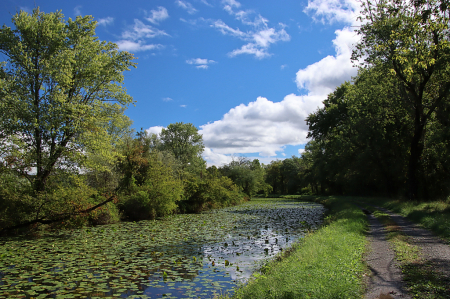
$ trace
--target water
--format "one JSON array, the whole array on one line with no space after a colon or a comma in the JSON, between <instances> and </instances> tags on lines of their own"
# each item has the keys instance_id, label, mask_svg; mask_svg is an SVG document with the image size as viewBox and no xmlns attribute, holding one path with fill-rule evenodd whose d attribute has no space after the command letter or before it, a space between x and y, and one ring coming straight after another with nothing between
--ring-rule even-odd
<instances>
[{"instance_id":1,"label":"water","mask_svg":"<svg viewBox=\"0 0 450 299\"><path fill-rule=\"evenodd\" d=\"M34 240L0 240L0 297L7 298L24 294L26 298L37 297L78 296L90 298L101 297L144 298L211 298L218 294L233 293L234 288L246 283L251 276L265 262L306 234L308 230L314 230L321 224L324 207L315 204L275 199L258 199L237 207L216 210L201 214L179 215L156 221L143 221L136 223L122 223L66 232L60 232L58 236L50 236Z\"/></svg>"}]
</instances>

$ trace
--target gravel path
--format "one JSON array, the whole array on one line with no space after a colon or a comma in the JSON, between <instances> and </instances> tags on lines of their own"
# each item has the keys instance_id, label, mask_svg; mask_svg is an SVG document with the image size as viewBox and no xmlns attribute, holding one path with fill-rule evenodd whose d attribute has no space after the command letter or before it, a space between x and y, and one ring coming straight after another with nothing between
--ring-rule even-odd
<instances>
[{"instance_id":1,"label":"gravel path","mask_svg":"<svg viewBox=\"0 0 450 299\"><path fill-rule=\"evenodd\" d=\"M369 225L369 241L370 251L365 259L371 271L372 272L368 282L368 289L365 298L368 299L373 299L377 298L381 299L396 298L412 298L407 295L404 288L405 286L402 279L402 273L395 260L395 255L386 237L387 232L383 225L372 215L368 215Z\"/></svg>"},{"instance_id":2,"label":"gravel path","mask_svg":"<svg viewBox=\"0 0 450 299\"><path fill-rule=\"evenodd\" d=\"M390 215L391 219L399 226L403 233L409 236L415 245L419 246L422 251L422 256L425 260L433 263L435 270L439 271L447 277L450 278L450 246L436 236L430 231L420 227L399 215L382 208L377 208Z\"/></svg>"}]
</instances>

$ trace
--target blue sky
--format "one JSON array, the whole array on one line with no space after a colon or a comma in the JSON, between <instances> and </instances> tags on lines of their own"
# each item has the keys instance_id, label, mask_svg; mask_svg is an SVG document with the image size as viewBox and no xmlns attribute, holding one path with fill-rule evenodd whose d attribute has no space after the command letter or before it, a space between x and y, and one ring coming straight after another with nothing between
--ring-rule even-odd
<instances>
[{"instance_id":1,"label":"blue sky","mask_svg":"<svg viewBox=\"0 0 450 299\"><path fill-rule=\"evenodd\" d=\"M133 126L136 130L145 129L156 134L170 123L181 122L194 124L203 136L205 147L204 157L210 165L220 165L230 162L233 156L245 156L258 159L267 164L272 160L299 155L306 142L307 127L304 119L314 111L334 88L355 75L357 71L350 61L351 50L359 38L354 31L359 8L356 0L264 0L259 1L213 0L79 1L3 0L0 6L0 23L11 27L11 16L22 9L29 12L36 6L46 13L61 10L66 19L81 15L92 15L98 23L96 33L100 39L115 42L121 50L132 52L137 58L138 68L125 73L125 87L136 102L135 106L130 106L125 113L134 121Z\"/></svg>"}]
</instances>

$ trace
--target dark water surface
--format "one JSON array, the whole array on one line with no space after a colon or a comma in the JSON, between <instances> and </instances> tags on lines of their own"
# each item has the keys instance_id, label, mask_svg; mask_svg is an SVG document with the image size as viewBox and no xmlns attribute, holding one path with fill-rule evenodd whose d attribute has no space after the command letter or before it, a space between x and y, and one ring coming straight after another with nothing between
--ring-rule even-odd
<instances>
[{"instance_id":1,"label":"dark water surface","mask_svg":"<svg viewBox=\"0 0 450 299\"><path fill-rule=\"evenodd\" d=\"M187 298L210 298L220 294L233 293L233 289L246 282L263 263L300 238L309 230L315 230L321 223L324 209L321 205L282 199L255 199L240 206L210 211L202 214L177 215L160 220L122 223L62 232L33 240L12 240L0 239L0 298Z\"/></svg>"}]
</instances>

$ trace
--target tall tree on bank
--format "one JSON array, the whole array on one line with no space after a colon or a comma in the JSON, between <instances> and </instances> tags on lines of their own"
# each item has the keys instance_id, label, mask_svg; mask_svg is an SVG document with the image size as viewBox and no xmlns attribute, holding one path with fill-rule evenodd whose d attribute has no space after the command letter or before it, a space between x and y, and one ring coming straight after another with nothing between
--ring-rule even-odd
<instances>
[{"instance_id":1,"label":"tall tree on bank","mask_svg":"<svg viewBox=\"0 0 450 299\"><path fill-rule=\"evenodd\" d=\"M181 164L183 169L193 173L200 172L204 169L206 169L206 164L201 155L203 153L204 147L202 135L198 133L198 129L193 124L189 123L178 122L173 124L169 124L167 128L162 129L160 136L161 142L159 146L160 150L171 152L174 156Z\"/></svg>"},{"instance_id":2,"label":"tall tree on bank","mask_svg":"<svg viewBox=\"0 0 450 299\"><path fill-rule=\"evenodd\" d=\"M421 161L424 149L424 141L430 119L439 109L445 109L445 103L448 99L450 90L450 44L448 39L450 14L448 1L442 0L403 0L391 1L363 2L363 8L362 15L366 22L357 32L362 38L353 54L354 61L363 57L367 65L371 66L381 64L385 64L401 83L399 90L402 100L413 120L411 139L409 144L409 157L407 173L408 181L408 197L413 200L418 196Z\"/></svg>"},{"instance_id":3,"label":"tall tree on bank","mask_svg":"<svg viewBox=\"0 0 450 299\"><path fill-rule=\"evenodd\" d=\"M99 41L95 34L96 23L91 16L78 17L74 20L65 21L62 12L48 13L41 12L38 7L31 14L21 11L12 18L13 29L4 25L0 30L0 52L7 60L1 64L0 77L0 144L4 166L17 175L29 180L32 196L47 192L49 179L58 170L64 172L72 170L77 172L81 169L100 167L104 160L113 159L114 133L118 127L129 125L129 121L123 114L125 107L132 102L123 85L123 72L135 66L133 54L118 50L117 45L109 42ZM89 155L94 155L97 159L88 159Z\"/></svg>"}]
</instances>

